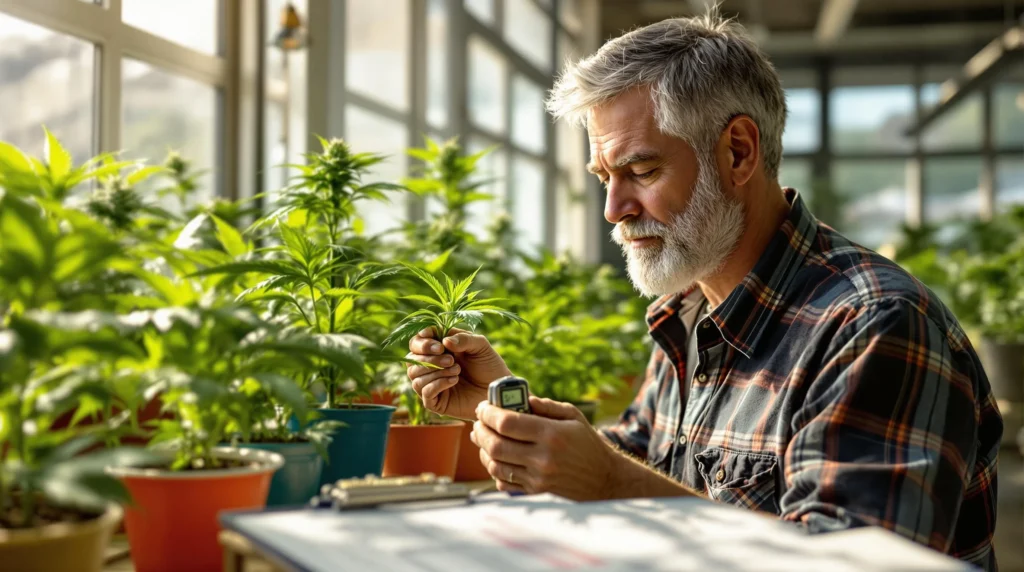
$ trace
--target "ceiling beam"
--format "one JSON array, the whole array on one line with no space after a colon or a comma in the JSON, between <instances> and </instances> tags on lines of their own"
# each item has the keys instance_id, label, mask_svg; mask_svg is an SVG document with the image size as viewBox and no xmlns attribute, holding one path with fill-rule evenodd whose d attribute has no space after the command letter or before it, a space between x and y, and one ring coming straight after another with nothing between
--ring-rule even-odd
<instances>
[{"instance_id":1,"label":"ceiling beam","mask_svg":"<svg viewBox=\"0 0 1024 572\"><path fill-rule=\"evenodd\" d=\"M955 106L969 95L982 89L1018 61L1021 54L1024 54L1024 23L1010 28L987 45L967 61L958 76L947 80L941 85L939 101L937 105L922 115L919 121L905 131L908 136L916 135Z\"/></svg>"},{"instance_id":2,"label":"ceiling beam","mask_svg":"<svg viewBox=\"0 0 1024 572\"><path fill-rule=\"evenodd\" d=\"M859 0L826 0L821 9L815 32L815 38L818 43L825 44L832 44L843 35L848 27Z\"/></svg>"}]
</instances>

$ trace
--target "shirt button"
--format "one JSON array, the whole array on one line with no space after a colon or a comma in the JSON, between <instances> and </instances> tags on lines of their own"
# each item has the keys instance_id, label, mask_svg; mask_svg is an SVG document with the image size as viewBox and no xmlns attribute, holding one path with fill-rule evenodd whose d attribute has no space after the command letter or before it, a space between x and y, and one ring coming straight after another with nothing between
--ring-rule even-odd
<instances>
[{"instance_id":1,"label":"shirt button","mask_svg":"<svg viewBox=\"0 0 1024 572\"><path fill-rule=\"evenodd\" d=\"M678 439L679 446L680 445L685 445L687 441L687 439L685 435L680 435Z\"/></svg>"},{"instance_id":2,"label":"shirt button","mask_svg":"<svg viewBox=\"0 0 1024 572\"><path fill-rule=\"evenodd\" d=\"M703 329L707 329L711 327L711 321L709 320L707 320L703 322L702 327Z\"/></svg>"},{"instance_id":3,"label":"shirt button","mask_svg":"<svg viewBox=\"0 0 1024 572\"><path fill-rule=\"evenodd\" d=\"M704 373L700 373L697 377L697 381L700 383L704 383L706 382L708 378L706 374Z\"/></svg>"},{"instance_id":4,"label":"shirt button","mask_svg":"<svg viewBox=\"0 0 1024 572\"><path fill-rule=\"evenodd\" d=\"M719 469L715 476L716 482L720 482L724 481L725 477L725 473L723 469Z\"/></svg>"},{"instance_id":5,"label":"shirt button","mask_svg":"<svg viewBox=\"0 0 1024 572\"><path fill-rule=\"evenodd\" d=\"M706 306L706 312L711 313L713 310L714 309L711 303L708 303Z\"/></svg>"}]
</instances>

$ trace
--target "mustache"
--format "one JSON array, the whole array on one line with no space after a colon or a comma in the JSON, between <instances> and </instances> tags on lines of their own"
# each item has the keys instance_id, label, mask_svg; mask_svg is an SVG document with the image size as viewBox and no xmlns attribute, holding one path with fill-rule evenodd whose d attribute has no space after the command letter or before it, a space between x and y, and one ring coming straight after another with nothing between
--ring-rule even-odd
<instances>
[{"instance_id":1,"label":"mustache","mask_svg":"<svg viewBox=\"0 0 1024 572\"><path fill-rule=\"evenodd\" d=\"M623 245L628 241L643 238L653 237L664 238L670 231L670 226L654 220L634 219L629 219L617 223L611 234L612 240L619 245Z\"/></svg>"}]
</instances>

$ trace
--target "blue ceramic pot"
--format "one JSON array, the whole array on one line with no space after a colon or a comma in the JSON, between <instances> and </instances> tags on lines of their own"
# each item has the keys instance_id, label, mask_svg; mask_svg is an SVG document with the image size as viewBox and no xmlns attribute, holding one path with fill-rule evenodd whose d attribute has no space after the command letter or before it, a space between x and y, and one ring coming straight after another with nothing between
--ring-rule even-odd
<instances>
[{"instance_id":1,"label":"blue ceramic pot","mask_svg":"<svg viewBox=\"0 0 1024 572\"><path fill-rule=\"evenodd\" d=\"M321 475L320 484L331 483L341 479L373 475L380 476L382 472L391 417L396 408L391 406L364 404L356 404L335 409L319 409L320 419L344 422L345 426L331 432L332 440L328 445L328 458ZM293 420L291 424L296 429L298 424Z\"/></svg>"},{"instance_id":2,"label":"blue ceramic pot","mask_svg":"<svg viewBox=\"0 0 1024 572\"><path fill-rule=\"evenodd\" d=\"M284 459L284 465L273 476L268 493L267 506L306 505L319 491L324 460L317 452L312 443L294 442L296 443L239 443L238 448L249 448L269 451L280 454Z\"/></svg>"}]
</instances>

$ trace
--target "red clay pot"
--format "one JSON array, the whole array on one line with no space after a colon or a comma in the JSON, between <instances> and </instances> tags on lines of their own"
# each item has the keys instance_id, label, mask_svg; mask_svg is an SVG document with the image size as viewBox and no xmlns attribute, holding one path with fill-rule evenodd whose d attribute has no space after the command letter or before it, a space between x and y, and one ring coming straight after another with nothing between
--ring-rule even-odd
<instances>
[{"instance_id":1,"label":"red clay pot","mask_svg":"<svg viewBox=\"0 0 1024 572\"><path fill-rule=\"evenodd\" d=\"M416 426L405 424L391 424L388 439L382 476L417 476L423 473L431 473L439 477L454 478L464 423L460 421L449 421L441 424Z\"/></svg>"},{"instance_id":2,"label":"red clay pot","mask_svg":"<svg viewBox=\"0 0 1024 572\"><path fill-rule=\"evenodd\" d=\"M135 505L125 508L125 525L136 572L177 572L185 570L196 572L221 571L223 555L217 538L220 528L217 518L219 512L226 510L263 508L266 503L270 482L274 472L283 465L283 458L275 453L251 449L217 448L217 458L255 462L256 466L212 470L172 471L161 469L109 468L109 473L120 478L130 493Z\"/></svg>"},{"instance_id":3,"label":"red clay pot","mask_svg":"<svg viewBox=\"0 0 1024 572\"><path fill-rule=\"evenodd\" d=\"M491 476L480 460L480 449L470 438L473 426L471 422L466 422L462 431L457 464L454 480L457 482L491 480Z\"/></svg>"}]
</instances>

